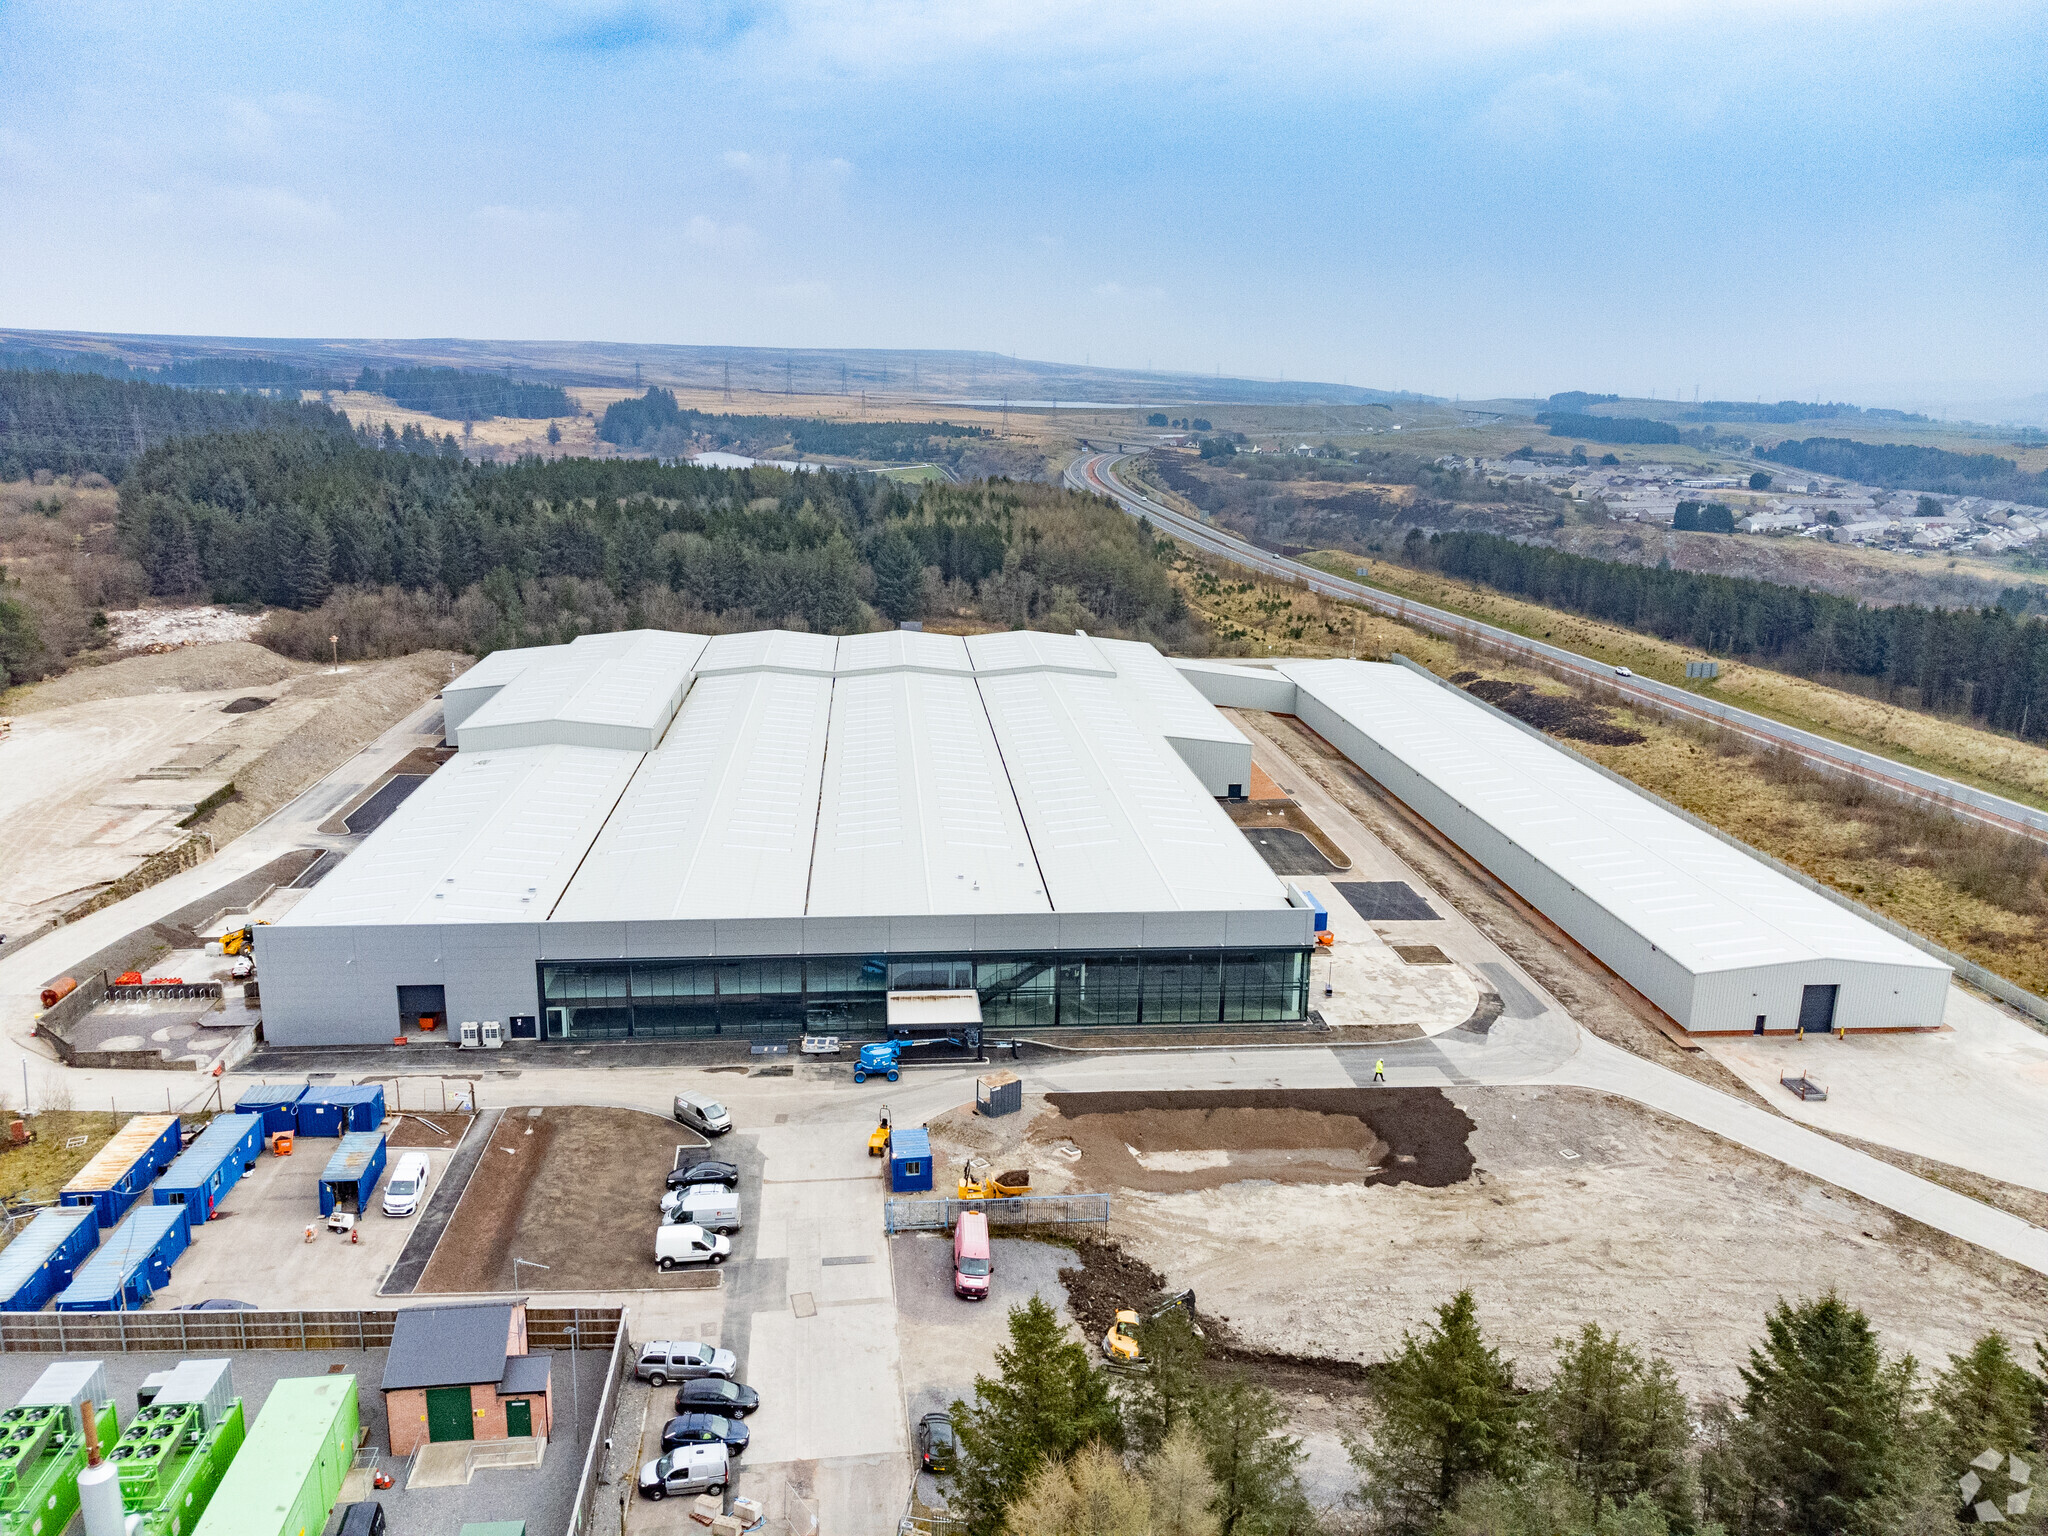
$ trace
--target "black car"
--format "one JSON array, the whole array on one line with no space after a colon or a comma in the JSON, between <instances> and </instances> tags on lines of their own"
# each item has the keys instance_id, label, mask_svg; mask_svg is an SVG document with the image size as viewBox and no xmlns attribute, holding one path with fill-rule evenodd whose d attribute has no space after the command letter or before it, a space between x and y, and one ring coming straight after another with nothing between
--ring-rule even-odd
<instances>
[{"instance_id":1,"label":"black car","mask_svg":"<svg viewBox=\"0 0 2048 1536\"><path fill-rule=\"evenodd\" d=\"M758 1393L749 1386L722 1378L708 1377L686 1382L678 1388L675 1399L675 1408L678 1414L694 1412L715 1414L734 1419L744 1419L759 1406Z\"/></svg>"},{"instance_id":2,"label":"black car","mask_svg":"<svg viewBox=\"0 0 2048 1536\"><path fill-rule=\"evenodd\" d=\"M666 1188L672 1189L709 1184L719 1184L729 1188L737 1187L740 1177L739 1171L735 1165L723 1161L705 1160L671 1171L666 1177Z\"/></svg>"},{"instance_id":3,"label":"black car","mask_svg":"<svg viewBox=\"0 0 2048 1536\"><path fill-rule=\"evenodd\" d=\"M386 1519L381 1503L373 1499L346 1505L337 1536L386 1536Z\"/></svg>"},{"instance_id":4,"label":"black car","mask_svg":"<svg viewBox=\"0 0 2048 1536\"><path fill-rule=\"evenodd\" d=\"M922 1469L935 1475L950 1473L954 1468L956 1452L955 1434L949 1415L943 1412L932 1412L923 1416L918 1425L917 1439Z\"/></svg>"},{"instance_id":5,"label":"black car","mask_svg":"<svg viewBox=\"0 0 2048 1536\"><path fill-rule=\"evenodd\" d=\"M664 1453L687 1445L707 1443L724 1445L729 1456L736 1457L746 1449L751 1434L745 1425L717 1414L698 1412L691 1412L674 1417L664 1426L661 1444Z\"/></svg>"}]
</instances>

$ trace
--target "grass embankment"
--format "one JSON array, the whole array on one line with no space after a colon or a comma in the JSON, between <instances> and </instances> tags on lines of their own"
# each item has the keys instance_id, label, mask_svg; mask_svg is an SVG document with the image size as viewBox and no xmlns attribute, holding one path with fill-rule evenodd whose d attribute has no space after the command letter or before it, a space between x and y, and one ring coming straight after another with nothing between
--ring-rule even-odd
<instances>
[{"instance_id":1,"label":"grass embankment","mask_svg":"<svg viewBox=\"0 0 2048 1536\"><path fill-rule=\"evenodd\" d=\"M2048 808L2048 750L1952 719L1911 710L1793 675L1737 661L1722 660L1719 680L1687 682L1684 663L1703 658L1697 649L1503 595L1437 575L1343 553L1324 551L1305 557L1305 562L1356 581L1361 564L1370 569L1368 584L1394 595L1408 597L1535 639L1539 639L1757 714L2039 807Z\"/></svg>"},{"instance_id":2,"label":"grass embankment","mask_svg":"<svg viewBox=\"0 0 2048 1536\"><path fill-rule=\"evenodd\" d=\"M1224 639L1218 650L1251 656L1348 656L1381 661L1398 651L1445 677L1482 675L1547 696L1577 698L1580 708L1555 713L1576 720L1602 715L1642 738L1631 744L1603 745L1580 730L1566 744L1719 828L2037 994L2048 989L2048 861L2036 844L1879 795L1707 728L1677 724L1657 715L1610 708L1607 700L1530 669L1511 666L1350 605L1323 599L1282 583L1248 578L1234 568L1189 560L1177 572L1190 601ZM1847 696L1842 707L1867 702Z\"/></svg>"},{"instance_id":3,"label":"grass embankment","mask_svg":"<svg viewBox=\"0 0 2048 1536\"><path fill-rule=\"evenodd\" d=\"M25 1201L53 1201L65 1182L96 1154L129 1116L105 1112L50 1110L26 1118L27 1127L35 1139L19 1147L0 1143L0 1199L10 1204ZM0 1136L4 1133L10 1115L0 1122Z\"/></svg>"}]
</instances>

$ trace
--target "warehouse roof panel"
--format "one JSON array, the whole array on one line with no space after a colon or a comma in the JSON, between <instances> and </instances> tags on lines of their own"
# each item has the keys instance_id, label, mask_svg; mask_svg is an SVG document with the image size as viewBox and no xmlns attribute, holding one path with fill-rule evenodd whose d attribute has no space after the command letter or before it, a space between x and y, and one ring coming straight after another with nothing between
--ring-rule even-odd
<instances>
[{"instance_id":1,"label":"warehouse roof panel","mask_svg":"<svg viewBox=\"0 0 2048 1536\"><path fill-rule=\"evenodd\" d=\"M1820 957L1946 970L1940 962L1564 752L1444 687L1398 666L1341 661L1283 662L1279 670L1391 754L1494 827L1583 894L1694 973L1747 968Z\"/></svg>"},{"instance_id":2,"label":"warehouse roof panel","mask_svg":"<svg viewBox=\"0 0 2048 1536\"><path fill-rule=\"evenodd\" d=\"M900 671L838 677L835 687L807 912L816 916L905 915L1050 911L1032 846L973 678Z\"/></svg>"},{"instance_id":3,"label":"warehouse roof panel","mask_svg":"<svg viewBox=\"0 0 2048 1536\"><path fill-rule=\"evenodd\" d=\"M1050 670L1097 676L1113 676L1114 670L1086 635L1015 630L968 636L965 642L976 673L983 676Z\"/></svg>"},{"instance_id":4,"label":"warehouse roof panel","mask_svg":"<svg viewBox=\"0 0 2048 1536\"><path fill-rule=\"evenodd\" d=\"M977 678L1055 909L1062 912L1261 909L1287 905L1280 882L1172 750L1142 725L1113 679L1044 671Z\"/></svg>"},{"instance_id":5,"label":"warehouse roof panel","mask_svg":"<svg viewBox=\"0 0 2048 1536\"><path fill-rule=\"evenodd\" d=\"M342 861L281 921L290 925L510 921L541 921L554 905L642 761L643 754L589 747L547 746L458 753L403 802L360 852Z\"/></svg>"},{"instance_id":6,"label":"warehouse roof panel","mask_svg":"<svg viewBox=\"0 0 2048 1536\"><path fill-rule=\"evenodd\" d=\"M801 916L804 911L818 811L832 683L830 676L754 670L699 677L661 750L650 757L551 915L566 921Z\"/></svg>"},{"instance_id":7,"label":"warehouse roof panel","mask_svg":"<svg viewBox=\"0 0 2048 1536\"><path fill-rule=\"evenodd\" d=\"M711 639L696 665L700 676L755 671L774 671L830 675L834 668L839 641L836 636L781 630L769 630L721 635Z\"/></svg>"},{"instance_id":8,"label":"warehouse roof panel","mask_svg":"<svg viewBox=\"0 0 2048 1536\"><path fill-rule=\"evenodd\" d=\"M469 751L559 743L651 751L672 718L689 684L692 666L706 647L706 637L666 631L643 630L591 636L536 654L515 677L462 721L456 734L462 748Z\"/></svg>"},{"instance_id":9,"label":"warehouse roof panel","mask_svg":"<svg viewBox=\"0 0 2048 1536\"><path fill-rule=\"evenodd\" d=\"M915 670L967 675L973 671L965 640L958 636L897 629L846 636L839 640L835 670L840 677L865 673L898 670Z\"/></svg>"},{"instance_id":10,"label":"warehouse roof panel","mask_svg":"<svg viewBox=\"0 0 2048 1536\"><path fill-rule=\"evenodd\" d=\"M1147 643L1097 638L1093 643L1128 688L1140 709L1170 738L1223 742L1248 746L1248 740L1240 730L1211 705L1175 665Z\"/></svg>"}]
</instances>

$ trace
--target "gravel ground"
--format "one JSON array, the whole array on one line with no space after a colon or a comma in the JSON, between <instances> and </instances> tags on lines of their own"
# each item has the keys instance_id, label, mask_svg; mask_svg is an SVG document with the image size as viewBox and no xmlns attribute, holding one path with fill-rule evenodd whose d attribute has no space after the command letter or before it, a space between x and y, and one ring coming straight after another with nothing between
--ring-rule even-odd
<instances>
[{"instance_id":1,"label":"gravel ground","mask_svg":"<svg viewBox=\"0 0 2048 1536\"><path fill-rule=\"evenodd\" d=\"M1541 1378L1553 1338L1595 1321L1667 1357L1690 1393L1729 1393L1772 1304L1834 1288L1869 1314L1888 1347L1936 1364L1994 1326L2022 1340L2038 1333L2048 1280L1911 1224L1801 1173L1627 1101L1567 1088L1472 1088L1447 1095L1472 1120L1470 1177L1437 1185L1239 1183L1187 1194L1118 1193L1112 1235L1176 1287L1193 1286L1204 1315L1221 1319L1246 1349L1368 1363L1383 1359L1460 1287L1474 1290L1484 1325L1526 1375Z\"/></svg>"},{"instance_id":2,"label":"gravel ground","mask_svg":"<svg viewBox=\"0 0 2048 1536\"><path fill-rule=\"evenodd\" d=\"M238 613L208 605L186 608L109 611L107 617L114 645L122 651L161 646L182 646L252 639L266 615Z\"/></svg>"}]
</instances>

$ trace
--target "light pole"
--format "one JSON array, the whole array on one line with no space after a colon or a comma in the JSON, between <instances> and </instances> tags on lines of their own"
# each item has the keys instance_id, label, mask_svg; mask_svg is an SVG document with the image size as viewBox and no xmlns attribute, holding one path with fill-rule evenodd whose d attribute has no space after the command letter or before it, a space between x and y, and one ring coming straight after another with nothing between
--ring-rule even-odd
<instances>
[{"instance_id":1,"label":"light pole","mask_svg":"<svg viewBox=\"0 0 2048 1536\"><path fill-rule=\"evenodd\" d=\"M574 1420L572 1424L572 1454L580 1444L580 1374L578 1370L578 1327L573 1321L567 1329L570 1344L572 1397Z\"/></svg>"}]
</instances>

